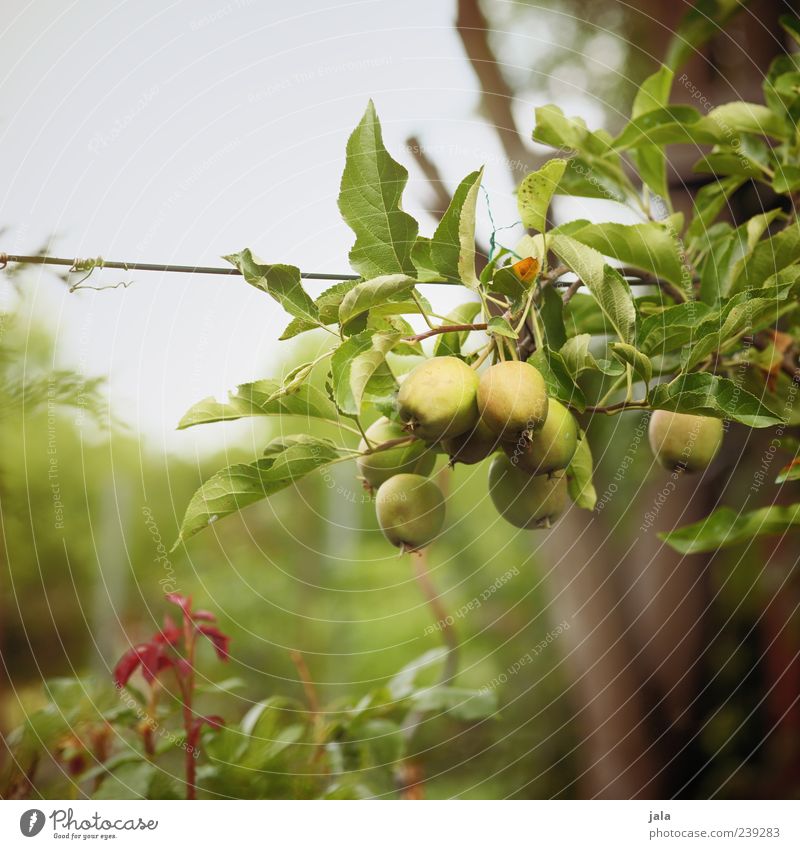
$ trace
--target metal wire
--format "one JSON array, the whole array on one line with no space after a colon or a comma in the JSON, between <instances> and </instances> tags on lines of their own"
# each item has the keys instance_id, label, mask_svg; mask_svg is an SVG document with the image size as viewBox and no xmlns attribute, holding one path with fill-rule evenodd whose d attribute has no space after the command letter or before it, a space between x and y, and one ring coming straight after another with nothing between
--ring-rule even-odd
<instances>
[{"instance_id":1,"label":"metal wire","mask_svg":"<svg viewBox=\"0 0 800 849\"><path fill-rule=\"evenodd\" d=\"M74 258L62 258L46 256L29 256L0 253L0 270L10 263L17 263L65 266L78 271L84 271L93 268L107 268L131 271L144 271L224 275L241 276L241 272L234 267L192 266L156 263L111 261L100 258L85 260ZM305 272L301 272L301 278L316 280L358 280L358 275Z\"/></svg>"},{"instance_id":2,"label":"metal wire","mask_svg":"<svg viewBox=\"0 0 800 849\"><path fill-rule=\"evenodd\" d=\"M140 262L126 262L106 260L101 257L85 259L42 256L13 255L0 252L0 271L10 263L64 266L75 272L91 272L96 269L116 269L128 271L143 271L237 276L241 276L241 271L235 267L195 266ZM666 285L661 281L631 269L622 268L618 269L631 285L653 286L654 285ZM359 279L359 275L309 272L300 272L301 278L309 280L342 281ZM560 289L572 285L569 281L557 280L552 284ZM574 281L583 285L582 281Z\"/></svg>"}]
</instances>

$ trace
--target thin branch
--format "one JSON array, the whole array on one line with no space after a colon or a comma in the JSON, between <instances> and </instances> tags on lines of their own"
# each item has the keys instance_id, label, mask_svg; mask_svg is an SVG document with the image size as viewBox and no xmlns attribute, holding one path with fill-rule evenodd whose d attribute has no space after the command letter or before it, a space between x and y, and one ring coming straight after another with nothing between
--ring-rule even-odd
<instances>
[{"instance_id":1,"label":"thin branch","mask_svg":"<svg viewBox=\"0 0 800 849\"><path fill-rule=\"evenodd\" d=\"M420 140L415 136L409 136L406 141L406 145L429 184L434 200L435 207L428 211L440 217L447 209L451 200L437 165L425 152Z\"/></svg>"},{"instance_id":2,"label":"thin branch","mask_svg":"<svg viewBox=\"0 0 800 849\"><path fill-rule=\"evenodd\" d=\"M314 717L318 717L321 713L321 703L314 683L311 678L309 669L305 660L302 654L299 650L292 650L290 653L290 658L295 666L302 684L305 695L311 712Z\"/></svg>"},{"instance_id":3,"label":"thin branch","mask_svg":"<svg viewBox=\"0 0 800 849\"><path fill-rule=\"evenodd\" d=\"M659 288L666 294L678 303L686 302L688 295L675 285L653 274L638 269L626 267L622 267L617 269L622 276L628 278L634 278L639 285L651 285Z\"/></svg>"},{"instance_id":4,"label":"thin branch","mask_svg":"<svg viewBox=\"0 0 800 849\"><path fill-rule=\"evenodd\" d=\"M479 0L459 0L457 9L456 28L467 56L480 84L482 105L484 112L496 131L508 160L508 166L515 180L535 166L536 159L523 143L514 119L512 109L514 94L502 74L499 64L489 43L489 25L480 7Z\"/></svg>"},{"instance_id":5,"label":"thin branch","mask_svg":"<svg viewBox=\"0 0 800 849\"><path fill-rule=\"evenodd\" d=\"M411 342L417 342L436 335L452 332L472 331L487 330L487 323L475 323L473 324L465 324L443 325L413 336L404 337L404 341Z\"/></svg>"},{"instance_id":6,"label":"thin branch","mask_svg":"<svg viewBox=\"0 0 800 849\"><path fill-rule=\"evenodd\" d=\"M399 437L386 441L375 446L362 453L366 455L376 453L417 440L416 436L410 434L404 437Z\"/></svg>"},{"instance_id":7,"label":"thin branch","mask_svg":"<svg viewBox=\"0 0 800 849\"><path fill-rule=\"evenodd\" d=\"M457 637L449 616L431 579L427 566L427 551L424 549L416 555L411 555L414 567L415 579L422 591L440 629L442 640L447 651L441 675L437 686L444 686L452 683L457 676L459 648ZM407 716L402 727L403 735L407 742L412 738L424 716L423 711L413 710Z\"/></svg>"},{"instance_id":8,"label":"thin branch","mask_svg":"<svg viewBox=\"0 0 800 849\"><path fill-rule=\"evenodd\" d=\"M548 282L553 282L571 270L565 265L558 265L543 274L542 277L543 281Z\"/></svg>"},{"instance_id":9,"label":"thin branch","mask_svg":"<svg viewBox=\"0 0 800 849\"><path fill-rule=\"evenodd\" d=\"M611 415L628 410L645 410L650 408L646 401L629 401L625 400L606 406L587 406L584 412Z\"/></svg>"},{"instance_id":10,"label":"thin branch","mask_svg":"<svg viewBox=\"0 0 800 849\"><path fill-rule=\"evenodd\" d=\"M566 305L584 284L580 279L577 279L568 286L564 293L563 298L563 303Z\"/></svg>"}]
</instances>

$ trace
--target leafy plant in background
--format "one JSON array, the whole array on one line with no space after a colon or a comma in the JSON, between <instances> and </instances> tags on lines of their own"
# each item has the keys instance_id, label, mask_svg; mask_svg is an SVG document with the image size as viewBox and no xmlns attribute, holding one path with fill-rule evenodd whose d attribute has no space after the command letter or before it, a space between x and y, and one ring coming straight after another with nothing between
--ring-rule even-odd
<instances>
[{"instance_id":1,"label":"leafy plant in background","mask_svg":"<svg viewBox=\"0 0 800 849\"><path fill-rule=\"evenodd\" d=\"M185 776L188 798L196 798L196 761L199 755L199 743L204 726L218 731L225 723L218 715L197 715L193 710L196 682L195 671L197 638L200 634L210 640L219 659L227 662L229 655L229 638L223 634L215 624L216 617L207 610L193 610L192 600L179 594L167 594L167 600L179 606L182 614L182 628L175 624L170 616L165 617L164 627L148 641L134 646L123 655L114 670L114 682L119 689L128 685L132 675L139 669L148 687L145 716L140 724L144 753L151 759L156 753L154 733L158 726L156 719L159 699L163 685L159 675L166 670L172 670L178 688L177 695L183 720L183 745L185 749Z\"/></svg>"},{"instance_id":2,"label":"leafy plant in background","mask_svg":"<svg viewBox=\"0 0 800 849\"><path fill-rule=\"evenodd\" d=\"M238 724L199 709L203 700L223 698L233 712L239 699L231 698L243 682L232 678L211 686L197 683L197 637L210 639L219 660L229 660L229 639L217 626L212 612L194 609L190 598L170 593L165 599L181 608L181 624L166 616L163 627L146 641L131 646L115 665L112 682L95 678L50 680L44 685L49 703L28 715L24 723L8 735L6 744L11 756L0 775L0 798L25 798L46 794L59 798L88 795L94 798L364 798L397 792L414 793L414 762L408 758L408 743L422 717L442 714L469 724L495 714L497 700L491 691L472 691L425 680L442 661L448 666L445 650L434 649L401 669L388 683L362 696L328 706L321 705L302 655L292 654L307 693L308 704L275 695L253 704ZM146 687L145 693L132 680L138 673Z\"/></svg>"}]
</instances>

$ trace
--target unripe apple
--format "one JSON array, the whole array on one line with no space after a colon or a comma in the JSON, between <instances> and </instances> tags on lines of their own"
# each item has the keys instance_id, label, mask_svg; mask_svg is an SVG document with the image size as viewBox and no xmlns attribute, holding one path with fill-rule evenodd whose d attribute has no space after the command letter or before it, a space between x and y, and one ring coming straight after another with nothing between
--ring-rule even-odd
<instances>
[{"instance_id":1,"label":"unripe apple","mask_svg":"<svg viewBox=\"0 0 800 849\"><path fill-rule=\"evenodd\" d=\"M670 470L682 469L688 472L699 472L707 468L718 453L723 441L723 424L720 419L702 416L672 412L663 410L655 410L650 418L648 434L651 448L656 458L661 465Z\"/></svg>"},{"instance_id":2,"label":"unripe apple","mask_svg":"<svg viewBox=\"0 0 800 849\"><path fill-rule=\"evenodd\" d=\"M514 444L506 443L504 449L514 465L530 475L550 474L559 470L566 469L575 453L578 444L579 430L577 423L567 408L552 397L549 401L547 417L544 424L540 430Z\"/></svg>"},{"instance_id":3,"label":"unripe apple","mask_svg":"<svg viewBox=\"0 0 800 849\"><path fill-rule=\"evenodd\" d=\"M550 476L532 476L514 466L507 456L500 454L493 459L489 473L489 486L490 496L498 512L509 522L518 528L529 529L548 527L566 508L568 501L568 491L566 475L561 472Z\"/></svg>"},{"instance_id":4,"label":"unripe apple","mask_svg":"<svg viewBox=\"0 0 800 849\"><path fill-rule=\"evenodd\" d=\"M399 474L390 478L379 487L376 497L376 511L378 522L386 538L394 545L408 551L415 551L431 543L440 532L445 518L445 499L435 482L416 474Z\"/></svg>"},{"instance_id":5,"label":"unripe apple","mask_svg":"<svg viewBox=\"0 0 800 849\"><path fill-rule=\"evenodd\" d=\"M472 429L477 421L478 413L476 400L478 377L475 371L458 358L448 356L431 358L414 369L401 384L397 399L399 415L407 431L429 443L452 438Z\"/></svg>"},{"instance_id":6,"label":"unripe apple","mask_svg":"<svg viewBox=\"0 0 800 849\"><path fill-rule=\"evenodd\" d=\"M548 401L544 379L536 368L527 363L518 361L508 361L494 364L482 374L478 385L477 402L481 418L490 429L503 440L512 442L538 429L543 425L547 415Z\"/></svg>"},{"instance_id":7,"label":"unripe apple","mask_svg":"<svg viewBox=\"0 0 800 849\"><path fill-rule=\"evenodd\" d=\"M363 454L357 458L357 467L368 488L374 489L394 475L402 473L414 473L426 476L432 471L436 460L435 453L420 440L416 439L410 442L369 454ZM400 425L385 418L380 418L367 429L366 434L373 448L391 440L409 437ZM362 438L358 449L364 453L370 447Z\"/></svg>"},{"instance_id":8,"label":"unripe apple","mask_svg":"<svg viewBox=\"0 0 800 849\"><path fill-rule=\"evenodd\" d=\"M450 455L450 464L462 463L469 465L477 464L490 455L499 447L499 439L480 418L472 430L453 438L443 441L442 448Z\"/></svg>"}]
</instances>

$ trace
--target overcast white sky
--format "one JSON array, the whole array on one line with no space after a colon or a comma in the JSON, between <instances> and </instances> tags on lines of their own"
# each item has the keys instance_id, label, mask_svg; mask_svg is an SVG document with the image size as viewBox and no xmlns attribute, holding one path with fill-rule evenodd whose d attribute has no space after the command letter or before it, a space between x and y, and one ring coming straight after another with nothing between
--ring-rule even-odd
<instances>
[{"instance_id":1,"label":"overcast white sky","mask_svg":"<svg viewBox=\"0 0 800 849\"><path fill-rule=\"evenodd\" d=\"M11 227L0 245L8 253L32 251L49 233L58 233L55 254L195 264L219 264L219 256L249 246L267 261L290 261L305 270L346 271L351 234L338 217L336 201L346 139L371 96L376 101L388 147L412 172L405 205L429 233L432 224L418 209L428 194L402 143L413 131L429 146L451 185L483 162L497 225L514 223L517 211L497 138L478 116L476 84L452 24L453 2L371 0L330 4L312 0L278 3L232 0L121 3L5 0L0 35L0 224ZM237 279L137 273L130 289L69 295L51 276L31 276L35 313L46 318L57 334L60 361L91 374L108 374L116 416L172 449L192 451L217 434L176 433L173 426L191 402L276 371L289 352L275 341L287 319L275 303ZM527 37L532 66L547 34L544 15L540 26ZM515 104L528 132L535 103ZM113 283L127 276L106 270L100 282ZM578 107L576 92L565 89L567 108ZM484 210L478 227L487 232Z\"/></svg>"}]
</instances>

